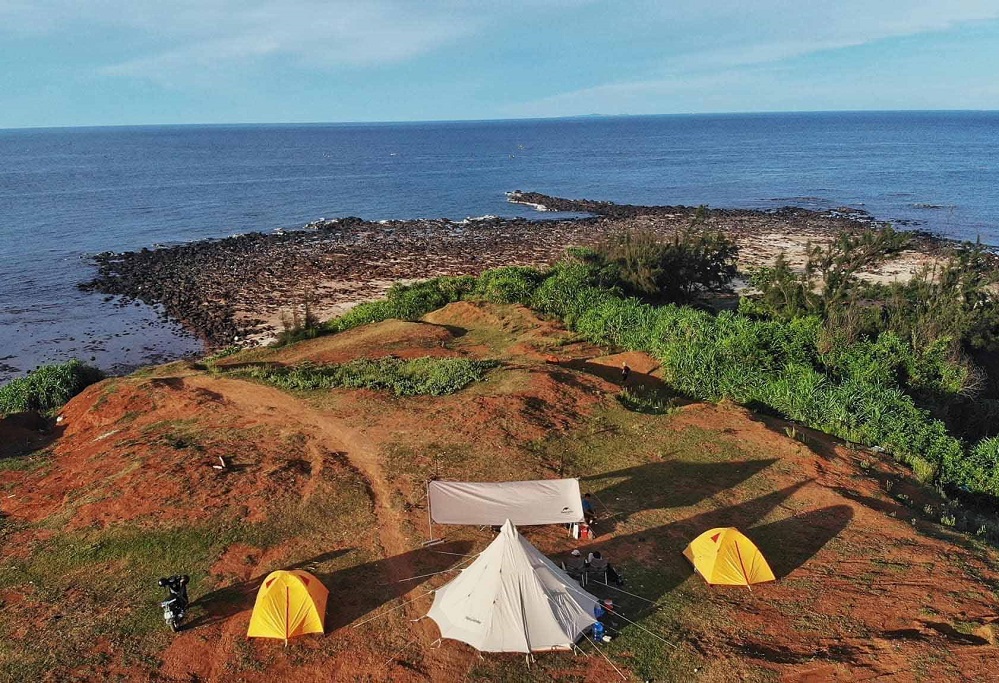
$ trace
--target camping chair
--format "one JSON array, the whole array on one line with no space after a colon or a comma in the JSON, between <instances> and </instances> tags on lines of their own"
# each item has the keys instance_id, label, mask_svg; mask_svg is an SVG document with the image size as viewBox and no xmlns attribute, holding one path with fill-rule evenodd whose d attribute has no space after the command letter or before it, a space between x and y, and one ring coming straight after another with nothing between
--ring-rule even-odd
<instances>
[{"instance_id":1,"label":"camping chair","mask_svg":"<svg viewBox=\"0 0 999 683\"><path fill-rule=\"evenodd\" d=\"M584 585L585 579L585 566L573 566L563 561L561 564L561 568L572 578L580 582L581 585Z\"/></svg>"},{"instance_id":2,"label":"camping chair","mask_svg":"<svg viewBox=\"0 0 999 683\"><path fill-rule=\"evenodd\" d=\"M606 558L592 558L583 575L583 586L585 587L589 582L589 576L592 575L596 577L602 576L602 582L608 586L608 567L609 563Z\"/></svg>"}]
</instances>

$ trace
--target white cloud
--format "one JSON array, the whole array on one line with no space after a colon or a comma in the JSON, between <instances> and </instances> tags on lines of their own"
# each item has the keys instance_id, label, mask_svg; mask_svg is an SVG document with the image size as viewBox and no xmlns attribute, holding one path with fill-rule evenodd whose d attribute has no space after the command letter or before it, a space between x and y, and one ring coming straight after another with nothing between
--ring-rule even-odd
<instances>
[{"instance_id":1,"label":"white cloud","mask_svg":"<svg viewBox=\"0 0 999 683\"><path fill-rule=\"evenodd\" d=\"M840 0L834 2L804 2L800 0L755 0L751 3L718 0L708 3L682 0L671 5L667 13L677 34L688 37L668 66L674 69L700 69L729 67L778 61L824 50L858 46L886 39L946 30L961 24L999 18L999 4L993 0Z\"/></svg>"},{"instance_id":2,"label":"white cloud","mask_svg":"<svg viewBox=\"0 0 999 683\"><path fill-rule=\"evenodd\" d=\"M717 0L707 3L697 0L677 0L642 18L644 22L662 22L664 48L660 59L641 78L600 83L507 108L507 115L545 116L590 112L613 113L649 113L666 109L684 111L714 111L743 110L744 102L761 101L758 92L773 92L790 60L826 51L858 47L890 39L946 31L965 24L999 19L999 2L988 0L848 0L820 3L797 0ZM778 102L753 109L777 109L802 106L796 103ZM797 88L809 89L808 84L795 83Z\"/></svg>"},{"instance_id":3,"label":"white cloud","mask_svg":"<svg viewBox=\"0 0 999 683\"><path fill-rule=\"evenodd\" d=\"M105 68L109 73L154 76L166 69L175 71L219 68L265 57L287 57L312 66L369 65L394 62L415 57L472 34L481 27L475 8L482 3L445 0L410 2L403 0L174 0L166 3L147 0L39 0L30 4L17 0L0 0L0 33L49 34L108 29L130 32L133 37L147 42L134 57Z\"/></svg>"},{"instance_id":4,"label":"white cloud","mask_svg":"<svg viewBox=\"0 0 999 683\"><path fill-rule=\"evenodd\" d=\"M854 47L892 38L948 29L961 24L999 18L999 1L990 0L614 0L453 0L0 0L0 33L57 36L88 35L107 40L109 35L122 37L118 59L105 63L100 72L120 77L151 79L176 85L221 83L220 73L235 74L268 61L321 70L398 64L448 47L459 60L463 49L482 58L481 48L491 31L526 25L552 27L552 44L572 47L606 39L626 46L631 39L641 56L620 65L620 73L630 73L631 82L603 82L522 106L519 112L544 111L550 105L570 113L597 109L596 103L614 96L639 100L645 95L661 95L730 82L730 71L770 65L824 50ZM580 35L564 36L560 28L570 23Z\"/></svg>"},{"instance_id":5,"label":"white cloud","mask_svg":"<svg viewBox=\"0 0 999 683\"><path fill-rule=\"evenodd\" d=\"M244 68L263 58L287 58L311 67L368 66L401 61L426 53L470 34L477 28L473 21L453 19L443 16L415 16L407 11L384 3L301 3L295 6L265 2L237 12L217 26L207 26L199 22L177 22L168 29L174 36L173 45L105 68L104 73L153 78L159 80L195 77L230 67Z\"/></svg>"}]
</instances>

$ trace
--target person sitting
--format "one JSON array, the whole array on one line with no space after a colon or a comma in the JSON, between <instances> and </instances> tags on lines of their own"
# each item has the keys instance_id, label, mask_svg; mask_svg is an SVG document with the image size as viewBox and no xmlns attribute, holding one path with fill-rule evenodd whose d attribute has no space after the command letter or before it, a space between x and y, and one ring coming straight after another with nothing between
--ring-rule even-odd
<instances>
[{"instance_id":1,"label":"person sitting","mask_svg":"<svg viewBox=\"0 0 999 683\"><path fill-rule=\"evenodd\" d=\"M619 586L623 585L623 579L608 561L599 551L594 551L588 555L588 569L589 573L594 575L605 574L607 581L612 581Z\"/></svg>"},{"instance_id":2,"label":"person sitting","mask_svg":"<svg viewBox=\"0 0 999 683\"><path fill-rule=\"evenodd\" d=\"M578 549L572 550L568 559L563 564L564 570L572 577L576 579L580 579L585 571L585 563L581 553Z\"/></svg>"},{"instance_id":3,"label":"person sitting","mask_svg":"<svg viewBox=\"0 0 999 683\"><path fill-rule=\"evenodd\" d=\"M585 522L591 526L595 526L596 522L596 517L594 508L591 499L591 494L588 492L583 495L582 502L582 508Z\"/></svg>"}]
</instances>

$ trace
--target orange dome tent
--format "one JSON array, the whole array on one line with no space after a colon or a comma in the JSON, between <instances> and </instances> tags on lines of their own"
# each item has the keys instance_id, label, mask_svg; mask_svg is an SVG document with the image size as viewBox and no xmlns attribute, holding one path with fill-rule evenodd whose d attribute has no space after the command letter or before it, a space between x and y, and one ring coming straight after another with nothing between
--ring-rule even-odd
<instances>
[{"instance_id":1,"label":"orange dome tent","mask_svg":"<svg viewBox=\"0 0 999 683\"><path fill-rule=\"evenodd\" d=\"M727 528L715 528L705 532L692 541L682 553L693 564L694 568L710 585L745 585L773 581L775 577L766 560L753 542L734 527Z\"/></svg>"},{"instance_id":2,"label":"orange dome tent","mask_svg":"<svg viewBox=\"0 0 999 683\"><path fill-rule=\"evenodd\" d=\"M310 633L323 633L325 613L328 591L318 579L308 572L299 570L289 571L278 570L268 575L259 589L251 617L247 637L275 638L284 640L286 645L289 638Z\"/></svg>"}]
</instances>

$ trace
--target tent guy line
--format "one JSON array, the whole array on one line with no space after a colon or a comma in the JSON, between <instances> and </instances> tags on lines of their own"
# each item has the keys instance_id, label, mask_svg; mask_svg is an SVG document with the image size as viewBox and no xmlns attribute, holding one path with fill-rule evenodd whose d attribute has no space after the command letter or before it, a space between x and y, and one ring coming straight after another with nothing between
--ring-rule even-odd
<instances>
[{"instance_id":1,"label":"tent guy line","mask_svg":"<svg viewBox=\"0 0 999 683\"><path fill-rule=\"evenodd\" d=\"M609 658L605 652L595 643L593 643L594 649L603 657L619 676L621 676L622 680L627 680L627 678Z\"/></svg>"},{"instance_id":2,"label":"tent guy line","mask_svg":"<svg viewBox=\"0 0 999 683\"><path fill-rule=\"evenodd\" d=\"M435 593L431 590L422 594L395 607L386 610L368 618L352 626L352 628L357 628L361 626L400 609L422 598Z\"/></svg>"},{"instance_id":3,"label":"tent guy line","mask_svg":"<svg viewBox=\"0 0 999 683\"><path fill-rule=\"evenodd\" d=\"M461 567L469 562L474 560L479 555L466 556L468 559L459 563L448 569L437 572L401 579L394 583L401 583L434 576L451 572ZM381 584L384 585L392 585L390 584Z\"/></svg>"}]
</instances>

